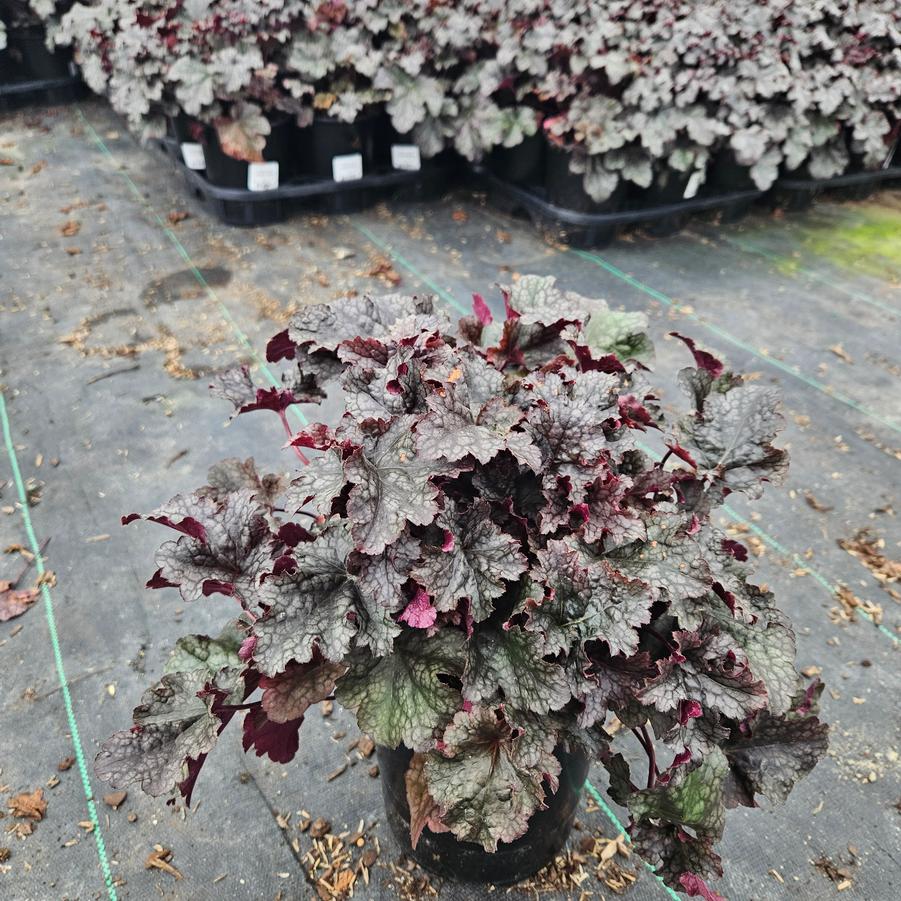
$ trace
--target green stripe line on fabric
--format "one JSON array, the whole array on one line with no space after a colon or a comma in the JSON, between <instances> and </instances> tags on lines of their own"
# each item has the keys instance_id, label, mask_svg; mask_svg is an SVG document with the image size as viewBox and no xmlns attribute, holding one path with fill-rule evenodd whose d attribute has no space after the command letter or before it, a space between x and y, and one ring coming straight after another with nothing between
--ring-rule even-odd
<instances>
[{"instance_id":1,"label":"green stripe line on fabric","mask_svg":"<svg viewBox=\"0 0 901 901\"><path fill-rule=\"evenodd\" d=\"M805 374L795 367L766 354L719 326L690 311L684 310L673 298L645 284L598 255L571 247L568 252L601 268L618 279L667 306L679 310L681 314L690 319L717 336L758 359L800 381L810 387L896 432L901 434L901 426L855 400L823 383Z\"/></svg>"},{"instance_id":2,"label":"green stripe line on fabric","mask_svg":"<svg viewBox=\"0 0 901 901\"><path fill-rule=\"evenodd\" d=\"M117 901L117 896L98 816L68 682L65 672L62 652L59 640L52 596L48 586L42 582L41 594L57 676L64 704L68 727L80 776L101 870L110 901ZM41 551L30 516L27 494L16 454L4 393L0 390L0 426L18 497L24 528L39 576L43 576L46 571Z\"/></svg>"},{"instance_id":3,"label":"green stripe line on fabric","mask_svg":"<svg viewBox=\"0 0 901 901\"><path fill-rule=\"evenodd\" d=\"M145 198L127 172L116 164L115 158L108 147L81 110L77 108L78 116L98 148L124 179L131 192L162 230L188 267L195 279L208 296L218 307L222 316L229 324L238 340L253 358L262 373L271 386L278 388L284 387L270 369L264 357L260 354L234 318L228 308L205 278L178 237ZM295 416L301 427L308 425L308 420L303 411L293 406L288 409L288 415Z\"/></svg>"}]
</instances>

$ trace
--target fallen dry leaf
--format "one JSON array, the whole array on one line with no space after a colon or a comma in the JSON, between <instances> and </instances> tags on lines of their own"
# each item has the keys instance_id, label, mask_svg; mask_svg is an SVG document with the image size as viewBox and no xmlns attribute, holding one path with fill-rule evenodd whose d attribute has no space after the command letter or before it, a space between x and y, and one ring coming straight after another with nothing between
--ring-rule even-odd
<instances>
[{"instance_id":1,"label":"fallen dry leaf","mask_svg":"<svg viewBox=\"0 0 901 901\"><path fill-rule=\"evenodd\" d=\"M853 364L853 360L849 354L844 349L840 343L828 347L830 351L844 362L849 364Z\"/></svg>"},{"instance_id":2,"label":"fallen dry leaf","mask_svg":"<svg viewBox=\"0 0 901 901\"><path fill-rule=\"evenodd\" d=\"M35 175L41 172L45 168L47 164L45 160L41 160L32 165L31 170L31 175Z\"/></svg>"},{"instance_id":3,"label":"fallen dry leaf","mask_svg":"<svg viewBox=\"0 0 901 901\"><path fill-rule=\"evenodd\" d=\"M809 506L816 511L822 513L831 512L834 508L831 506L826 505L819 501L810 491L804 493L804 499Z\"/></svg>"},{"instance_id":4,"label":"fallen dry leaf","mask_svg":"<svg viewBox=\"0 0 901 901\"><path fill-rule=\"evenodd\" d=\"M838 543L840 547L860 561L873 574L874 578L884 586L891 583L901 581L901 561L891 560L882 553L885 546L884 540L874 535L867 529L860 529L852 539L840 539Z\"/></svg>"},{"instance_id":5,"label":"fallen dry leaf","mask_svg":"<svg viewBox=\"0 0 901 901\"><path fill-rule=\"evenodd\" d=\"M69 237L77 235L80 231L81 225L77 220L69 220L60 227L60 234L65 237Z\"/></svg>"},{"instance_id":6,"label":"fallen dry leaf","mask_svg":"<svg viewBox=\"0 0 901 901\"><path fill-rule=\"evenodd\" d=\"M12 166L17 165L13 159L6 157L0 157L0 166Z\"/></svg>"},{"instance_id":7,"label":"fallen dry leaf","mask_svg":"<svg viewBox=\"0 0 901 901\"><path fill-rule=\"evenodd\" d=\"M66 253L71 256L81 255L81 249L76 247L66 247Z\"/></svg>"},{"instance_id":8,"label":"fallen dry leaf","mask_svg":"<svg viewBox=\"0 0 901 901\"><path fill-rule=\"evenodd\" d=\"M116 810L123 804L127 797L127 791L122 790L104 794L103 799L104 803Z\"/></svg>"},{"instance_id":9,"label":"fallen dry leaf","mask_svg":"<svg viewBox=\"0 0 901 901\"><path fill-rule=\"evenodd\" d=\"M172 224L177 224L191 217L187 211L175 210L177 211L171 211L167 216L168 221Z\"/></svg>"},{"instance_id":10,"label":"fallen dry leaf","mask_svg":"<svg viewBox=\"0 0 901 901\"><path fill-rule=\"evenodd\" d=\"M181 872L170 863L173 853L170 849L165 848L159 845L155 845L153 850L148 856L145 861L145 869L158 869L170 874L177 880L183 879Z\"/></svg>"},{"instance_id":11,"label":"fallen dry leaf","mask_svg":"<svg viewBox=\"0 0 901 901\"><path fill-rule=\"evenodd\" d=\"M58 771L63 772L68 770L72 767L75 762L75 758L70 756L62 759L57 765Z\"/></svg>"},{"instance_id":12,"label":"fallen dry leaf","mask_svg":"<svg viewBox=\"0 0 901 901\"><path fill-rule=\"evenodd\" d=\"M386 282L393 287L398 286L402 280L400 275L394 268L390 261L385 257L381 256L377 256L373 259L373 263L368 273L369 277L378 278Z\"/></svg>"},{"instance_id":13,"label":"fallen dry leaf","mask_svg":"<svg viewBox=\"0 0 901 901\"><path fill-rule=\"evenodd\" d=\"M21 615L37 600L39 593L39 588L32 588L24 590L14 590L8 581L0 581L0 622L8 621Z\"/></svg>"},{"instance_id":14,"label":"fallen dry leaf","mask_svg":"<svg viewBox=\"0 0 901 901\"><path fill-rule=\"evenodd\" d=\"M43 789L37 788L31 793L22 793L9 799L8 806L14 817L38 821L42 820L47 808L47 803L43 798Z\"/></svg>"}]
</instances>

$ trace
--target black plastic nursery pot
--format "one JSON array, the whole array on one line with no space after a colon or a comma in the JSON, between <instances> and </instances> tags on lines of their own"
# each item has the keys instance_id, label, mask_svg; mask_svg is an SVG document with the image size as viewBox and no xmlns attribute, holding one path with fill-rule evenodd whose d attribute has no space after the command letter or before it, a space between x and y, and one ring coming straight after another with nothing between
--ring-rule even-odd
<instances>
[{"instance_id":1,"label":"black plastic nursery pot","mask_svg":"<svg viewBox=\"0 0 901 901\"><path fill-rule=\"evenodd\" d=\"M311 128L309 167L310 174L326 179L335 179L335 157L347 159L359 153L361 160L361 175L366 175L379 165L380 152L385 145L384 139L388 128L387 115L382 109L365 111L352 122L344 122L325 115L316 115ZM372 202L371 191L361 187L359 191L347 190L323 198L324 204L330 212L351 212L360 210Z\"/></svg>"},{"instance_id":2,"label":"black plastic nursery pot","mask_svg":"<svg viewBox=\"0 0 901 901\"><path fill-rule=\"evenodd\" d=\"M732 149L721 151L714 156L709 168L704 188L705 193L711 195L719 195L742 191L753 191L756 187L750 174L750 168L739 163ZM753 208L754 200L750 199L724 206L719 213L723 222L734 222L744 217Z\"/></svg>"},{"instance_id":3,"label":"black plastic nursery pot","mask_svg":"<svg viewBox=\"0 0 901 901\"><path fill-rule=\"evenodd\" d=\"M690 173L683 173L668 168L664 168L655 174L655 181L647 188L637 190L633 196L635 205L639 208L652 208L677 203L684 200L690 177ZM688 213L675 213L644 223L643 228L647 233L656 237L668 237L680 231L688 220Z\"/></svg>"},{"instance_id":4,"label":"black plastic nursery pot","mask_svg":"<svg viewBox=\"0 0 901 901\"><path fill-rule=\"evenodd\" d=\"M6 60L3 70L4 80L7 76L14 81L48 81L68 78L71 74L72 51L64 47L52 52L46 47L44 30L37 28L29 28L21 30L14 29L7 33L7 47L3 54Z\"/></svg>"},{"instance_id":5,"label":"black plastic nursery pot","mask_svg":"<svg viewBox=\"0 0 901 901\"><path fill-rule=\"evenodd\" d=\"M279 163L279 182L283 183L294 177L302 168L301 156L305 145L303 134L292 117L286 116L272 122L262 154L264 161ZM208 126L205 132L205 144L206 179L214 186L249 189L248 179L249 163L230 156L223 151L214 128Z\"/></svg>"},{"instance_id":6,"label":"black plastic nursery pot","mask_svg":"<svg viewBox=\"0 0 901 901\"><path fill-rule=\"evenodd\" d=\"M405 775L413 752L403 746L395 750L379 747L377 751L386 814L392 832L406 854L432 873L454 881L499 885L507 885L526 879L550 863L563 847L571 831L590 764L584 755L568 753L559 748L554 753L562 765L558 791L546 798L547 807L532 816L526 833L512 843L499 843L496 853L489 853L479 844L458 841L451 832L435 833L425 828L415 849L411 848L410 817L406 794Z\"/></svg>"},{"instance_id":7,"label":"black plastic nursery pot","mask_svg":"<svg viewBox=\"0 0 901 901\"><path fill-rule=\"evenodd\" d=\"M571 172L569 165L571 157L570 152L546 141L544 179L546 199L553 206L579 213L612 213L621 209L625 188L621 181L612 196L603 202L597 202L585 191L582 174ZM616 225L596 226L591 229L590 242L592 246L604 246L612 241L616 234ZM577 235L573 244L582 244Z\"/></svg>"},{"instance_id":8,"label":"black plastic nursery pot","mask_svg":"<svg viewBox=\"0 0 901 901\"><path fill-rule=\"evenodd\" d=\"M545 140L541 132L526 137L519 144L509 148L501 146L494 148L486 159L486 165L493 173L511 183L526 186L537 186L543 182L545 171Z\"/></svg>"}]
</instances>

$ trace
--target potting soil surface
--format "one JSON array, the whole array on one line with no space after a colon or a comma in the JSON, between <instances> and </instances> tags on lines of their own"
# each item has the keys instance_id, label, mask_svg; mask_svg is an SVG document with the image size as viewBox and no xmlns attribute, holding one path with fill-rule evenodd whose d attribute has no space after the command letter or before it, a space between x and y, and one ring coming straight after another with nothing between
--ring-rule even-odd
<instances>
[{"instance_id":1,"label":"potting soil surface","mask_svg":"<svg viewBox=\"0 0 901 901\"><path fill-rule=\"evenodd\" d=\"M310 711L295 761L283 767L241 752L239 729L227 729L202 773L191 812L131 790L117 798L92 775L92 760L105 736L130 724L131 709L156 678L178 634L216 630L232 610L221 595L187 607L174 592L143 589L165 531L153 525L119 526L122 513L147 510L204 482L208 466L224 457L255 457L261 468L292 468L277 417L254 413L227 425L223 403L207 396L208 376L243 361L265 382L259 362L266 342L299 306L354 293L431 292L455 312L467 311L474 290L499 307L501 285L525 273L554 274L562 287L649 315L665 402L679 402L673 375L687 362L684 348L666 335L677 329L783 393L787 425L781 439L794 459L787 482L751 504L736 496L719 519L758 556L760 574L797 625L799 668L826 681L822 715L832 726L830 754L779 809L731 811L721 849L727 874L714 885L728 899L901 898L901 764L899 734L901 554L897 491L901 457L901 191L884 190L864 201L827 197L806 213L778 215L762 209L735 226L698 219L672 239L630 235L601 252L581 252L546 242L530 223L497 213L475 192L462 190L430 204L331 216L309 214L270 228L237 231L218 224L187 196L169 161L137 143L103 102L24 112L0 121L0 383L8 441L0 459L0 580L14 581L36 545L44 549L19 587L30 588L43 567L45 585L27 611L0 624L0 893L3 899L285 899L327 897L471 899L494 897L610 899L620 892L632 901L673 897L622 843L606 867L600 854L621 832L622 809L603 809L586 793L569 854L557 872L511 890L447 884L406 867L385 825L374 755L341 708ZM12 815L10 799L40 790L46 807L40 819ZM311 421L335 421L341 398L300 411ZM29 504L23 509L11 456L15 455ZM592 770L592 781L603 794L604 773ZM352 856L342 866L340 841Z\"/></svg>"}]
</instances>

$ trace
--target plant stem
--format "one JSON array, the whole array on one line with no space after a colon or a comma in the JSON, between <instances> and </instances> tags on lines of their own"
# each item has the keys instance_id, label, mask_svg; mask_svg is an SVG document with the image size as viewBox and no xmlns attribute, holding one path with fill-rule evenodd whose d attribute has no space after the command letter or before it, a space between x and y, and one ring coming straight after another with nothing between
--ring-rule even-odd
<instances>
[{"instance_id":1,"label":"plant stem","mask_svg":"<svg viewBox=\"0 0 901 901\"><path fill-rule=\"evenodd\" d=\"M668 448L666 452L660 460L657 466L662 469L668 459L672 453L672 449Z\"/></svg>"},{"instance_id":2,"label":"plant stem","mask_svg":"<svg viewBox=\"0 0 901 901\"><path fill-rule=\"evenodd\" d=\"M644 724L639 727L643 739L642 743L648 756L649 760L647 786L649 788L653 788L656 782L657 772L655 748Z\"/></svg>"},{"instance_id":3,"label":"plant stem","mask_svg":"<svg viewBox=\"0 0 901 901\"><path fill-rule=\"evenodd\" d=\"M289 438L293 440L294 434L287 419L286 410L279 410L279 416L284 428ZM301 462L305 465L309 465L309 460L300 449L300 448L293 444L291 445Z\"/></svg>"}]
</instances>

